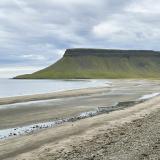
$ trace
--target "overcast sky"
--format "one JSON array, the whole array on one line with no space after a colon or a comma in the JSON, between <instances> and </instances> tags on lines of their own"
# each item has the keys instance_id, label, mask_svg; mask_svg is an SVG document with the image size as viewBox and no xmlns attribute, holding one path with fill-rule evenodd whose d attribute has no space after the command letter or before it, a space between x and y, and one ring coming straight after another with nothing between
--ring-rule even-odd
<instances>
[{"instance_id":1,"label":"overcast sky","mask_svg":"<svg viewBox=\"0 0 160 160\"><path fill-rule=\"evenodd\" d=\"M110 48L133 49L145 49L160 50L160 0L0 0L0 77L8 76L12 76L16 74L29 73L49 65L62 56L66 48L75 48L79 47L96 48Z\"/></svg>"}]
</instances>

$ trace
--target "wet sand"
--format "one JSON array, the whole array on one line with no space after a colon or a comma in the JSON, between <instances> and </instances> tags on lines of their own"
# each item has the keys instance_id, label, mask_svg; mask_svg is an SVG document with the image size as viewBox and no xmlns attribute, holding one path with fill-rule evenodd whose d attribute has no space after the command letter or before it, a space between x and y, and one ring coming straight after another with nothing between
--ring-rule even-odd
<instances>
[{"instance_id":1,"label":"wet sand","mask_svg":"<svg viewBox=\"0 0 160 160\"><path fill-rule=\"evenodd\" d=\"M0 141L0 159L37 159L35 160L42 159L85 159L93 157L95 159L103 159L107 158L114 159L113 157L107 157L108 150L104 156L105 157L94 155L102 151L101 142L98 143L94 137L100 138L106 133L112 132L116 135L119 135L120 126L127 125L125 128L130 126L134 129L132 119L147 119L152 113L157 114L157 118L159 113L160 112L154 113L159 108L160 98L156 97L141 104L139 104L127 109L97 116L73 122L69 122L56 127L47 129L28 135ZM112 80L112 86L104 88L99 88L96 92L95 88L89 89L89 93L84 91L88 89L78 91L79 92L83 92L83 94L68 97L68 95L57 99L46 101L22 103L3 105L0 106L0 129L21 126L38 122L43 122L59 118L76 115L78 113L97 109L97 107L108 107L118 102L130 101L138 99L144 95L160 92L160 81L134 80ZM110 139L114 138L111 133ZM101 141L106 141L103 137ZM94 147L92 146L97 146L99 150ZM110 143L114 145L114 141ZM70 91L73 93L77 91ZM87 146L88 150L84 147ZM78 151L75 151L76 147Z\"/></svg>"}]
</instances>

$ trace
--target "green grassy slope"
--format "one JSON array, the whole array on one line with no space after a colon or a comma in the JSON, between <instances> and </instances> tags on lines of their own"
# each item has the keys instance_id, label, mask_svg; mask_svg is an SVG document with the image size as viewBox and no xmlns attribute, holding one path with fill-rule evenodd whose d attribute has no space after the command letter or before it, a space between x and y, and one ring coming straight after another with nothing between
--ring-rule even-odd
<instances>
[{"instance_id":1,"label":"green grassy slope","mask_svg":"<svg viewBox=\"0 0 160 160\"><path fill-rule=\"evenodd\" d=\"M54 64L42 70L29 75L22 75L15 78L20 78L43 79L56 79L60 78L64 79L73 78L160 78L160 54L159 52L147 51L128 51L118 50L114 53L115 50L96 50L96 54L93 49L88 51L89 50L79 49L77 49L72 50L66 50L64 57Z\"/></svg>"}]
</instances>

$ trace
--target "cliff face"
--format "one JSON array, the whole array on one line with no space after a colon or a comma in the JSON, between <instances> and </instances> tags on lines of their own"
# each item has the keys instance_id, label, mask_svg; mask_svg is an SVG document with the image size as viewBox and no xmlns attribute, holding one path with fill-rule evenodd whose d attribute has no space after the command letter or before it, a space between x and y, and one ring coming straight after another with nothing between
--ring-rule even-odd
<instances>
[{"instance_id":1,"label":"cliff face","mask_svg":"<svg viewBox=\"0 0 160 160\"><path fill-rule=\"evenodd\" d=\"M160 56L160 52L149 50L126 50L110 49L86 49L81 48L77 49L67 49L65 52L64 57L71 56L73 57L78 56L95 56L102 57L106 56L109 57L118 56L122 57L135 56Z\"/></svg>"},{"instance_id":2,"label":"cliff face","mask_svg":"<svg viewBox=\"0 0 160 160\"><path fill-rule=\"evenodd\" d=\"M41 78L45 79L50 78L65 78L63 79L72 78L160 78L160 52L153 51L149 50L122 50L102 49L67 49L62 59L50 66L42 70L29 75L22 75L15 78Z\"/></svg>"}]
</instances>

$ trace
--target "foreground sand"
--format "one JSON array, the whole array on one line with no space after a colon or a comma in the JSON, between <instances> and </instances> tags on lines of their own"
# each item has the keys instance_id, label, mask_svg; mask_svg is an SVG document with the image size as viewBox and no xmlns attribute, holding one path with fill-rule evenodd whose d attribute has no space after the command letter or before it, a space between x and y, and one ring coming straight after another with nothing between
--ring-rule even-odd
<instances>
[{"instance_id":1,"label":"foreground sand","mask_svg":"<svg viewBox=\"0 0 160 160\"><path fill-rule=\"evenodd\" d=\"M31 135L19 137L14 139L9 140L0 142L0 159L17 160L55 160L59 159L63 160L78 159L78 160L85 159L95 159L99 160L104 159L109 160L107 159L121 160L158 159L160 155L160 97L156 97L143 103L139 104L127 109L113 112L109 114L105 114L90 118L85 119L72 123L68 123L55 128L51 128Z\"/></svg>"}]
</instances>

